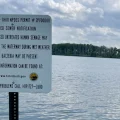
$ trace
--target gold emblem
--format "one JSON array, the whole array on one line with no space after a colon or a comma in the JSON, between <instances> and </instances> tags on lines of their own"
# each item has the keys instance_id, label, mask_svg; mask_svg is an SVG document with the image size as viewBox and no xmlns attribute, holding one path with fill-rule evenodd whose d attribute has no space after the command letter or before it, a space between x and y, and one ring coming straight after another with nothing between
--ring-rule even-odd
<instances>
[{"instance_id":1,"label":"gold emblem","mask_svg":"<svg viewBox=\"0 0 120 120\"><path fill-rule=\"evenodd\" d=\"M38 75L35 73L31 73L30 76L30 80L34 81L38 79Z\"/></svg>"}]
</instances>

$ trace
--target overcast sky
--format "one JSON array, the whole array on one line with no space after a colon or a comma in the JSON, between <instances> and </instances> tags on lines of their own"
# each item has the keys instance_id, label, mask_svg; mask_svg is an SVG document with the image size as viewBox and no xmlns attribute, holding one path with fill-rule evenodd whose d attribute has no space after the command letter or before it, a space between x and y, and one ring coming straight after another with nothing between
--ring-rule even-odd
<instances>
[{"instance_id":1,"label":"overcast sky","mask_svg":"<svg viewBox=\"0 0 120 120\"><path fill-rule=\"evenodd\" d=\"M104 45L110 47L115 47L115 46L120 48L120 0L0 0L0 13L3 14L47 14L51 16L53 21L52 24L52 43L81 43L99 45Z\"/></svg>"}]
</instances>

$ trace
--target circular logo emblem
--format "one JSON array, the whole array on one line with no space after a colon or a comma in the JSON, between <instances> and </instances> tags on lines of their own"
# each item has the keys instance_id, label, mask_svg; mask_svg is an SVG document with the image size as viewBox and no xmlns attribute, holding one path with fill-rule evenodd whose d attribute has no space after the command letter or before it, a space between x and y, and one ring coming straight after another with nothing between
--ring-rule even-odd
<instances>
[{"instance_id":1,"label":"circular logo emblem","mask_svg":"<svg viewBox=\"0 0 120 120\"><path fill-rule=\"evenodd\" d=\"M30 80L34 81L38 79L38 75L35 73L31 73L30 76Z\"/></svg>"}]
</instances>

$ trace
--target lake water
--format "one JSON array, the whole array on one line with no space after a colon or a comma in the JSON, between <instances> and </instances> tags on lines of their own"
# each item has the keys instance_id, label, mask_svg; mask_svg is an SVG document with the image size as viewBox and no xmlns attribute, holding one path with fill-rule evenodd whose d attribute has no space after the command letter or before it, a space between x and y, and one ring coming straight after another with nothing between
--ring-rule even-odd
<instances>
[{"instance_id":1,"label":"lake water","mask_svg":"<svg viewBox=\"0 0 120 120\"><path fill-rule=\"evenodd\" d=\"M81 57L56 56L53 56L53 60L52 81L52 91L48 94L42 94L24 93L20 93L19 107L20 113L20 120L120 120L120 60L118 59L95 58ZM1 93L0 96L0 120L8 120L8 93Z\"/></svg>"}]
</instances>

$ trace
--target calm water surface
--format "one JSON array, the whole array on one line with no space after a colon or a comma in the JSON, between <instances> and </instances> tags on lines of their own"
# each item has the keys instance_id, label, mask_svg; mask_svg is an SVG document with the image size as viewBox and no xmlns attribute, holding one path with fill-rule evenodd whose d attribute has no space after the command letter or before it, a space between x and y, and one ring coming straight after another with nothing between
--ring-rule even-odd
<instances>
[{"instance_id":1,"label":"calm water surface","mask_svg":"<svg viewBox=\"0 0 120 120\"><path fill-rule=\"evenodd\" d=\"M120 120L120 60L118 59L93 58L83 57L77 57L57 56L53 56L53 60L52 81L52 91L48 94L44 94L20 93L20 120ZM8 120L8 93L1 93L0 96L0 120Z\"/></svg>"}]
</instances>

